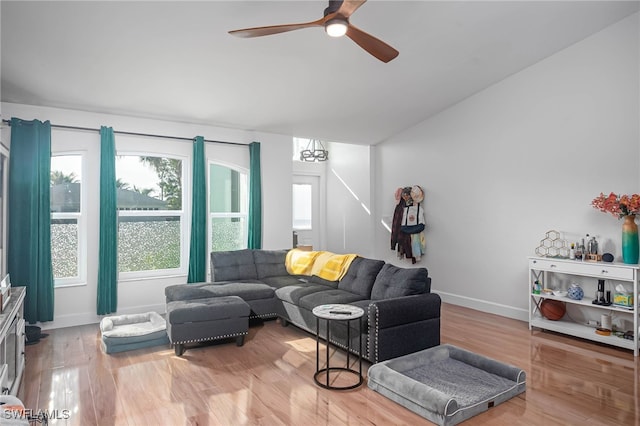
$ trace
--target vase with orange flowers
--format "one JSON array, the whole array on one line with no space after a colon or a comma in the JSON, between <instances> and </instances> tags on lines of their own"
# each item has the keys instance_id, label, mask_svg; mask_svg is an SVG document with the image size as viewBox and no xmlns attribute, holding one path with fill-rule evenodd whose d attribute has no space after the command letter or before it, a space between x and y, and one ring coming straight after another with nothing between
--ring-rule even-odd
<instances>
[{"instance_id":1,"label":"vase with orange flowers","mask_svg":"<svg viewBox=\"0 0 640 426\"><path fill-rule=\"evenodd\" d=\"M618 195L612 192L607 196L602 193L591 202L592 206L600 211L611 214L619 218L624 218L622 229L622 252L623 262L629 264L637 264L639 259L639 248L638 227L635 221L636 214L640 214L640 194L624 195Z\"/></svg>"}]
</instances>

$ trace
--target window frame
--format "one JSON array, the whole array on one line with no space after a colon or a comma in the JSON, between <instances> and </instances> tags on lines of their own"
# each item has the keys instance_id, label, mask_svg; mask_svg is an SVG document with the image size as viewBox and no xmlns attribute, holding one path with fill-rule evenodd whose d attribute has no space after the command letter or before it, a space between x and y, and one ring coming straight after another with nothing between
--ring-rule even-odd
<instances>
[{"instance_id":1,"label":"window frame","mask_svg":"<svg viewBox=\"0 0 640 426\"><path fill-rule=\"evenodd\" d=\"M76 219L78 236L78 245L76 254L77 258L77 268L78 274L74 277L54 278L54 288L70 287L87 285L87 265L88 248L87 210L87 187L86 182L87 170L87 151L83 150L70 150L64 149L54 150L52 145L51 158L62 156L71 156L76 155L80 156L81 164L80 201L80 212L50 212L50 216L51 220L58 219Z\"/></svg>"}]
</instances>

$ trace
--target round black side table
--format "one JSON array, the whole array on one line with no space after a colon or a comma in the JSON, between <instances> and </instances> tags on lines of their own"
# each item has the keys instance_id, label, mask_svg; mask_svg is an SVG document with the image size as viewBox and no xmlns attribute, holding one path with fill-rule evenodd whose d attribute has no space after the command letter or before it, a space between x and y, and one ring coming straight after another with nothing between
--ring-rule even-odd
<instances>
[{"instance_id":1,"label":"round black side table","mask_svg":"<svg viewBox=\"0 0 640 426\"><path fill-rule=\"evenodd\" d=\"M316 384L326 389L339 390L344 390L353 389L359 386L363 383L362 369L362 339L360 318L364 315L364 310L358 307L346 304L328 304L315 307L312 312L316 318L316 371L314 375L314 380ZM347 329L347 356L346 367L331 367L329 363L329 356L331 341L330 330L332 321L345 321ZM357 351L358 355L358 370L351 369L350 356L351 347L350 324L354 319L358 322L359 347ZM340 371L355 375L358 381L355 384L346 386L335 386L330 384L329 372ZM326 367L320 370L319 360L320 320L326 320ZM324 374L325 381L321 381L319 377Z\"/></svg>"}]
</instances>

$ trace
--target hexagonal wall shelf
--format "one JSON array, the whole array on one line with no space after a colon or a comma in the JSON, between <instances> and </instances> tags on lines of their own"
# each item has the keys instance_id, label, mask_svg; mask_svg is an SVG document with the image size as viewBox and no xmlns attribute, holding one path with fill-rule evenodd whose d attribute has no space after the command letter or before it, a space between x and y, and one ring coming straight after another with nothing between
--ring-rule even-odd
<instances>
[{"instance_id":1,"label":"hexagonal wall shelf","mask_svg":"<svg viewBox=\"0 0 640 426\"><path fill-rule=\"evenodd\" d=\"M545 233L545 238L540 241L540 245L535 249L535 253L539 256L544 257L552 257L569 258L569 248L566 240L561 238L561 233L555 230L551 230Z\"/></svg>"}]
</instances>

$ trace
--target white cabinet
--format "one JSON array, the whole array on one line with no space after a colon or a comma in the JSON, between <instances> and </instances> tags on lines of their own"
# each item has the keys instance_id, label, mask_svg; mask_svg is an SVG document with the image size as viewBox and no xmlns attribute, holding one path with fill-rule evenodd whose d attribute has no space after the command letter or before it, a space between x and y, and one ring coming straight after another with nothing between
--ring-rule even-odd
<instances>
[{"instance_id":1,"label":"white cabinet","mask_svg":"<svg viewBox=\"0 0 640 426\"><path fill-rule=\"evenodd\" d=\"M23 318L24 301L26 293L26 287L11 287L11 295L8 302L0 314L0 393L7 394L16 395L20 385L25 365L25 322Z\"/></svg>"},{"instance_id":2,"label":"white cabinet","mask_svg":"<svg viewBox=\"0 0 640 426\"><path fill-rule=\"evenodd\" d=\"M591 262L562 259L555 259L539 257L529 257L529 328L536 327L566 334L632 350L635 356L639 355L638 338L639 331L638 306L638 285L640 266L617 263ZM605 280L605 291L611 291L611 299L613 300L616 285L621 284L634 295L634 305L628 308L611 305L607 306L592 303L596 296L598 280ZM536 280L540 281L542 288L558 290L567 290L571 284L578 283L584 291L583 300L573 300L566 296L557 296L549 294L534 294L534 285ZM544 299L552 299L565 302L566 313L560 320L552 321L541 315L540 305ZM609 336L596 333L596 324L603 314L611 315L614 332ZM626 331L633 331L633 339L628 339L620 336Z\"/></svg>"}]
</instances>

